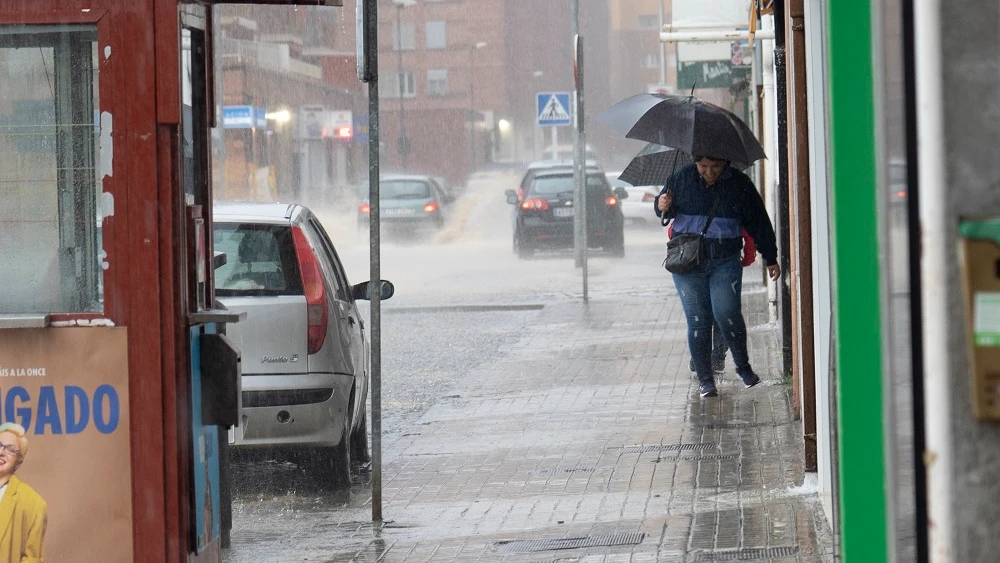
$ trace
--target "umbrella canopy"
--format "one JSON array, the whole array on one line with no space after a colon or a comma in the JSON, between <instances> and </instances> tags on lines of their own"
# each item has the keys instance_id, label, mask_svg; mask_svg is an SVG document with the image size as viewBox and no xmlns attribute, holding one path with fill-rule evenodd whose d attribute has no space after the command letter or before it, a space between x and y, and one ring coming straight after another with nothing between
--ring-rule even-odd
<instances>
[{"instance_id":1,"label":"umbrella canopy","mask_svg":"<svg viewBox=\"0 0 1000 563\"><path fill-rule=\"evenodd\" d=\"M766 157L762 147L747 125L736 115L716 105L688 96L649 93L636 95L616 103L598 115L597 119L610 125L628 138L642 140L681 150L688 154L726 159L745 166Z\"/></svg>"},{"instance_id":2,"label":"umbrella canopy","mask_svg":"<svg viewBox=\"0 0 1000 563\"><path fill-rule=\"evenodd\" d=\"M678 150L653 143L649 143L630 161L618 178L635 186L662 186L667 177L678 169L691 161L690 155Z\"/></svg>"},{"instance_id":3,"label":"umbrella canopy","mask_svg":"<svg viewBox=\"0 0 1000 563\"><path fill-rule=\"evenodd\" d=\"M635 186L644 186L649 185L662 186L667 177L686 164L691 162L691 155L679 150L654 143L648 143L628 164L618 178ZM742 171L750 167L746 163L731 161L729 165Z\"/></svg>"}]
</instances>

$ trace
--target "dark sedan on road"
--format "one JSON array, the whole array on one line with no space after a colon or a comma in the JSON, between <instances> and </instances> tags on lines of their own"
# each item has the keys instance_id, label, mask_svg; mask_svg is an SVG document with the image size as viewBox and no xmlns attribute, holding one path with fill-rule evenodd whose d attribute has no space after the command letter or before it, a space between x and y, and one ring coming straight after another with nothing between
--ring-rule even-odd
<instances>
[{"instance_id":1,"label":"dark sedan on road","mask_svg":"<svg viewBox=\"0 0 1000 563\"><path fill-rule=\"evenodd\" d=\"M572 171L548 171L539 173L532 178L521 199L516 190L506 190L507 202L514 205L513 238L513 248L519 258L530 257L536 250L572 248L574 244L573 227L575 210L574 205L574 184ZM602 249L616 257L624 257L624 221L620 201L628 197L627 191L621 188L612 189L602 171L588 171L586 179L586 214L588 247Z\"/></svg>"}]
</instances>

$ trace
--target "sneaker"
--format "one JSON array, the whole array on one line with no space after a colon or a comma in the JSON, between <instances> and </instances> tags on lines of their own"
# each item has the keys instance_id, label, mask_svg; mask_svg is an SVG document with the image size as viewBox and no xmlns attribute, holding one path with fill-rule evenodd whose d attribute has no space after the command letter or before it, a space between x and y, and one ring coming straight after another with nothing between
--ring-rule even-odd
<instances>
[{"instance_id":1,"label":"sneaker","mask_svg":"<svg viewBox=\"0 0 1000 563\"><path fill-rule=\"evenodd\" d=\"M712 383L702 383L699 390L701 398L710 397L718 397L718 392L716 386Z\"/></svg>"},{"instance_id":2,"label":"sneaker","mask_svg":"<svg viewBox=\"0 0 1000 563\"><path fill-rule=\"evenodd\" d=\"M744 384L747 389L751 388L759 384L761 380L758 375L751 370L747 371L739 374Z\"/></svg>"}]
</instances>

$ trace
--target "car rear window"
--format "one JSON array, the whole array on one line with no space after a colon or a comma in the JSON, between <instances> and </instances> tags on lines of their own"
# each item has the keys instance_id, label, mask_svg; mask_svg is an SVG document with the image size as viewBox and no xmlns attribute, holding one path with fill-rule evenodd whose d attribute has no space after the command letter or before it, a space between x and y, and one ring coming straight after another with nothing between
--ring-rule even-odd
<instances>
[{"instance_id":1,"label":"car rear window","mask_svg":"<svg viewBox=\"0 0 1000 563\"><path fill-rule=\"evenodd\" d=\"M227 263L215 271L215 287L217 296L290 295L302 295L302 287L290 227L278 225L263 225L251 223L216 223L214 229L214 251L226 253Z\"/></svg>"},{"instance_id":2,"label":"car rear window","mask_svg":"<svg viewBox=\"0 0 1000 563\"><path fill-rule=\"evenodd\" d=\"M535 179L530 189L529 193L535 195L553 195L565 192L572 192L574 189L573 175L553 175L551 176L542 176ZM592 191L596 188L606 188L606 180L599 175L588 174L587 179L588 191Z\"/></svg>"},{"instance_id":3,"label":"car rear window","mask_svg":"<svg viewBox=\"0 0 1000 563\"><path fill-rule=\"evenodd\" d=\"M427 199L431 197L430 188L427 183L420 181L381 181L379 199Z\"/></svg>"}]
</instances>

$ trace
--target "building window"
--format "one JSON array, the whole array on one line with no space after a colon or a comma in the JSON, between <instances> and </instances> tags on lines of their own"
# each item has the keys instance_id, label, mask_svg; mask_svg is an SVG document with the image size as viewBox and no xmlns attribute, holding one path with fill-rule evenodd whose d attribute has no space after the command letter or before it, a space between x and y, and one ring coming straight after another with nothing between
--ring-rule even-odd
<instances>
[{"instance_id":1,"label":"building window","mask_svg":"<svg viewBox=\"0 0 1000 563\"><path fill-rule=\"evenodd\" d=\"M427 71L427 94L430 96L444 96L448 94L448 73L447 69L431 69Z\"/></svg>"},{"instance_id":2,"label":"building window","mask_svg":"<svg viewBox=\"0 0 1000 563\"><path fill-rule=\"evenodd\" d=\"M447 47L446 36L446 22L442 21L429 21L426 25L426 45L427 49L443 49Z\"/></svg>"},{"instance_id":3,"label":"building window","mask_svg":"<svg viewBox=\"0 0 1000 563\"><path fill-rule=\"evenodd\" d=\"M659 27L659 16L654 14L655 15L638 15L638 29L654 29Z\"/></svg>"},{"instance_id":4,"label":"building window","mask_svg":"<svg viewBox=\"0 0 1000 563\"><path fill-rule=\"evenodd\" d=\"M642 68L650 69L653 68L660 68L660 55L657 53L651 53L644 56L640 64Z\"/></svg>"},{"instance_id":5,"label":"building window","mask_svg":"<svg viewBox=\"0 0 1000 563\"><path fill-rule=\"evenodd\" d=\"M404 50L411 51L415 49L415 27L413 22L394 22L392 32L393 50Z\"/></svg>"},{"instance_id":6,"label":"building window","mask_svg":"<svg viewBox=\"0 0 1000 563\"><path fill-rule=\"evenodd\" d=\"M400 92L404 98L412 98L416 96L414 79L414 75L412 71L383 70L379 74L379 92L380 98L400 98Z\"/></svg>"},{"instance_id":7,"label":"building window","mask_svg":"<svg viewBox=\"0 0 1000 563\"><path fill-rule=\"evenodd\" d=\"M0 146L5 164L0 170L3 196L0 200L0 283L3 290L0 313L17 314L101 312L103 308L102 265L106 265L102 242L102 221L114 211L110 205L99 205L100 178L110 173L110 156L103 160L100 149L110 128L110 116L99 114L97 29L93 26L31 26L7 25L0 30L0 65L5 75L0 84Z\"/></svg>"}]
</instances>

